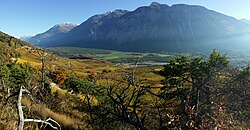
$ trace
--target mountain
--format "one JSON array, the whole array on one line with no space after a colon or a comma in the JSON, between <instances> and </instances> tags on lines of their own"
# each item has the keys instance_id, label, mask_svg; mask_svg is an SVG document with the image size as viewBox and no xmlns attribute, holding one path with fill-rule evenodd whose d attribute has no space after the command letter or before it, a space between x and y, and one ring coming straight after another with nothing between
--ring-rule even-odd
<instances>
[{"instance_id":1,"label":"mountain","mask_svg":"<svg viewBox=\"0 0 250 130\"><path fill-rule=\"evenodd\" d=\"M43 44L44 41L48 41L51 37L54 37L61 34L66 33L73 29L73 28L77 27L77 25L69 23L65 23L61 24L58 24L54 26L45 32L40 34L38 34L32 37L22 37L19 39L32 43L34 45L39 45Z\"/></svg>"},{"instance_id":2,"label":"mountain","mask_svg":"<svg viewBox=\"0 0 250 130\"><path fill-rule=\"evenodd\" d=\"M92 48L117 50L124 51L146 51L150 52L171 51L207 51L214 48L223 50L228 49L244 49L249 47L250 40L249 38L250 26L244 22L201 6L193 5L178 4L170 6L154 2L150 5L140 7L133 11L117 10L98 15L92 16L84 22L70 31L50 38L42 42L44 46L68 46Z\"/></svg>"},{"instance_id":3,"label":"mountain","mask_svg":"<svg viewBox=\"0 0 250 130\"><path fill-rule=\"evenodd\" d=\"M32 37L33 36L22 36L18 39L25 41L26 41Z\"/></svg>"},{"instance_id":4,"label":"mountain","mask_svg":"<svg viewBox=\"0 0 250 130\"><path fill-rule=\"evenodd\" d=\"M242 21L250 25L250 20L244 19L239 19Z\"/></svg>"}]
</instances>

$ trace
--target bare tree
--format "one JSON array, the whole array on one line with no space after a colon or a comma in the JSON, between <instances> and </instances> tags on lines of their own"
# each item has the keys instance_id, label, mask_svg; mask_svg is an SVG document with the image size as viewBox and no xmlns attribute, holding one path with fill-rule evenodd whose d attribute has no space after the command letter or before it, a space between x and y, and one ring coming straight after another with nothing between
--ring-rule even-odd
<instances>
[{"instance_id":1,"label":"bare tree","mask_svg":"<svg viewBox=\"0 0 250 130\"><path fill-rule=\"evenodd\" d=\"M42 48L41 51L37 51L38 55L39 54L42 64L42 71L41 69L42 74L41 79L42 77L42 90L44 90L45 82L45 58L47 55L47 54Z\"/></svg>"},{"instance_id":2,"label":"bare tree","mask_svg":"<svg viewBox=\"0 0 250 130\"><path fill-rule=\"evenodd\" d=\"M32 99L30 92L26 89L25 88L24 86L21 86L18 97L17 108L18 108L19 120L18 130L23 130L24 124L26 122L36 122L48 125L52 128L57 130L61 130L61 126L54 120L50 118L46 119L47 120L33 119L25 119L23 113L21 101L22 99L22 94L25 93L29 94ZM52 125L55 124L56 124L56 126ZM53 124L51 123L52 121L53 123Z\"/></svg>"},{"instance_id":3,"label":"bare tree","mask_svg":"<svg viewBox=\"0 0 250 130\"><path fill-rule=\"evenodd\" d=\"M115 80L118 82L116 83L111 83L107 86L100 87L101 95L105 95L105 100L95 109L97 110L92 112L95 116L93 120L101 127L99 128L105 128L110 129L110 126L111 128L113 124L125 123L125 125L133 126L134 127L139 130L146 130L145 121L148 115L147 112L144 112L144 107L147 105L142 100L144 97L146 92L144 88L144 87L141 86L141 81L137 80L136 74L135 74L139 59L138 59L133 69L123 73L124 74L120 75L122 78L121 80L117 79L117 77L111 81Z\"/></svg>"}]
</instances>

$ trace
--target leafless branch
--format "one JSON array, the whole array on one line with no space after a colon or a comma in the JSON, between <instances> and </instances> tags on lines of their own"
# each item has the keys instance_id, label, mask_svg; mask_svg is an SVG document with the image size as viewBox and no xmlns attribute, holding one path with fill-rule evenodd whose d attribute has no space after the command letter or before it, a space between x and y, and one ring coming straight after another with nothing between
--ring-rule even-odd
<instances>
[{"instance_id":1,"label":"leafless branch","mask_svg":"<svg viewBox=\"0 0 250 130\"><path fill-rule=\"evenodd\" d=\"M46 119L44 122L44 120L32 119L24 119L24 122L33 122L42 123L48 125L52 128L57 130L61 130L61 128L59 124L54 120L50 118ZM50 123L48 122L50 121L56 124L58 126L56 127L54 126Z\"/></svg>"},{"instance_id":2,"label":"leafless branch","mask_svg":"<svg viewBox=\"0 0 250 130\"><path fill-rule=\"evenodd\" d=\"M21 86L18 97L18 101L17 105L19 116L19 121L18 130L23 130L24 124L24 122L38 122L48 125L52 128L58 130L59 127L59 130L61 130L61 128L59 124L54 120L50 118L49 118L46 120L45 121L37 119L25 119L23 113L21 101L22 99L22 94L25 92L29 94L31 98L32 99L33 99L29 91L27 89L26 90L24 86ZM56 124L57 126L58 127L53 126L49 121L50 121Z\"/></svg>"}]
</instances>

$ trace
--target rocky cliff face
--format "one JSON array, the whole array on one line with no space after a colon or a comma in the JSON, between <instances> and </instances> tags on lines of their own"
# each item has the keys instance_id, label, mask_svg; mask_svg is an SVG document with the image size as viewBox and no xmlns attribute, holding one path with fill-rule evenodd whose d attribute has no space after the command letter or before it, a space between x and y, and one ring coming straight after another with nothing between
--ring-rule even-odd
<instances>
[{"instance_id":1,"label":"rocky cliff face","mask_svg":"<svg viewBox=\"0 0 250 130\"><path fill-rule=\"evenodd\" d=\"M206 9L205 7L199 6L179 4L170 6L153 2L152 5L140 7L133 11L118 10L94 16L90 18L77 27L66 33L54 37L44 42L44 46L73 46L84 47L119 50L126 51L185 51L206 50L215 48L222 49L229 49L237 47L239 48L243 48L248 45L249 39L250 26L244 22L211 10Z\"/></svg>"}]
</instances>

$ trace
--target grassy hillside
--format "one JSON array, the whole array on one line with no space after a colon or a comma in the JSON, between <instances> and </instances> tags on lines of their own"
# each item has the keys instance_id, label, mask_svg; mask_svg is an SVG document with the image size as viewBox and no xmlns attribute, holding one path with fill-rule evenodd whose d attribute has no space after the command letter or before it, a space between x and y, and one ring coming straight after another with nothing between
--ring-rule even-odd
<instances>
[{"instance_id":1,"label":"grassy hillside","mask_svg":"<svg viewBox=\"0 0 250 130\"><path fill-rule=\"evenodd\" d=\"M0 32L0 59L4 61L9 60L11 58L18 58L20 55L18 51L16 51L16 49L21 47L28 46L26 47L34 48L33 46L27 43L13 37L6 34L2 32Z\"/></svg>"},{"instance_id":2,"label":"grassy hillside","mask_svg":"<svg viewBox=\"0 0 250 130\"><path fill-rule=\"evenodd\" d=\"M70 83L81 81L81 84L90 83L89 79L95 80L95 83L99 85L103 85L110 81L106 77L111 79L118 78L123 71L131 67L127 66L113 64L107 61L95 59L84 59L80 60L61 57L35 47L25 42L19 40L4 33L0 33L0 46L2 47L0 55L0 70L1 74L0 87L0 109L2 110L0 113L0 129L13 130L17 128L18 122L18 114L16 108L16 102L17 98L16 96L12 97L7 101L9 94L13 94L19 91L20 85L24 85L27 89L31 91L34 101L30 100L26 94L21 102L24 107L25 117L30 118L45 119L50 117L59 122L63 129L82 129L89 128L88 123L89 114L86 113L86 106L87 102L86 97L86 93L82 92L74 92L78 89L72 89L75 91L68 92L71 90ZM146 69L142 68L138 68L141 74L139 75L144 75L146 72L149 79L145 83L149 84L153 83L160 86L160 81L162 77L150 72L157 68L150 68ZM44 93L41 84L41 71L42 67L41 60L41 55L45 55L45 61L46 89ZM24 129L36 129L40 127L40 125L35 123L26 123ZM99 101L99 100L96 96L90 95L91 101L95 107ZM71 81L72 74L78 80ZM10 90L8 95L7 88ZM101 75L106 78L100 78ZM25 76L27 80L23 81ZM73 85L73 87L79 87L74 85ZM79 91L83 89L80 87ZM2 74L6 72L7 74Z\"/></svg>"}]
</instances>

